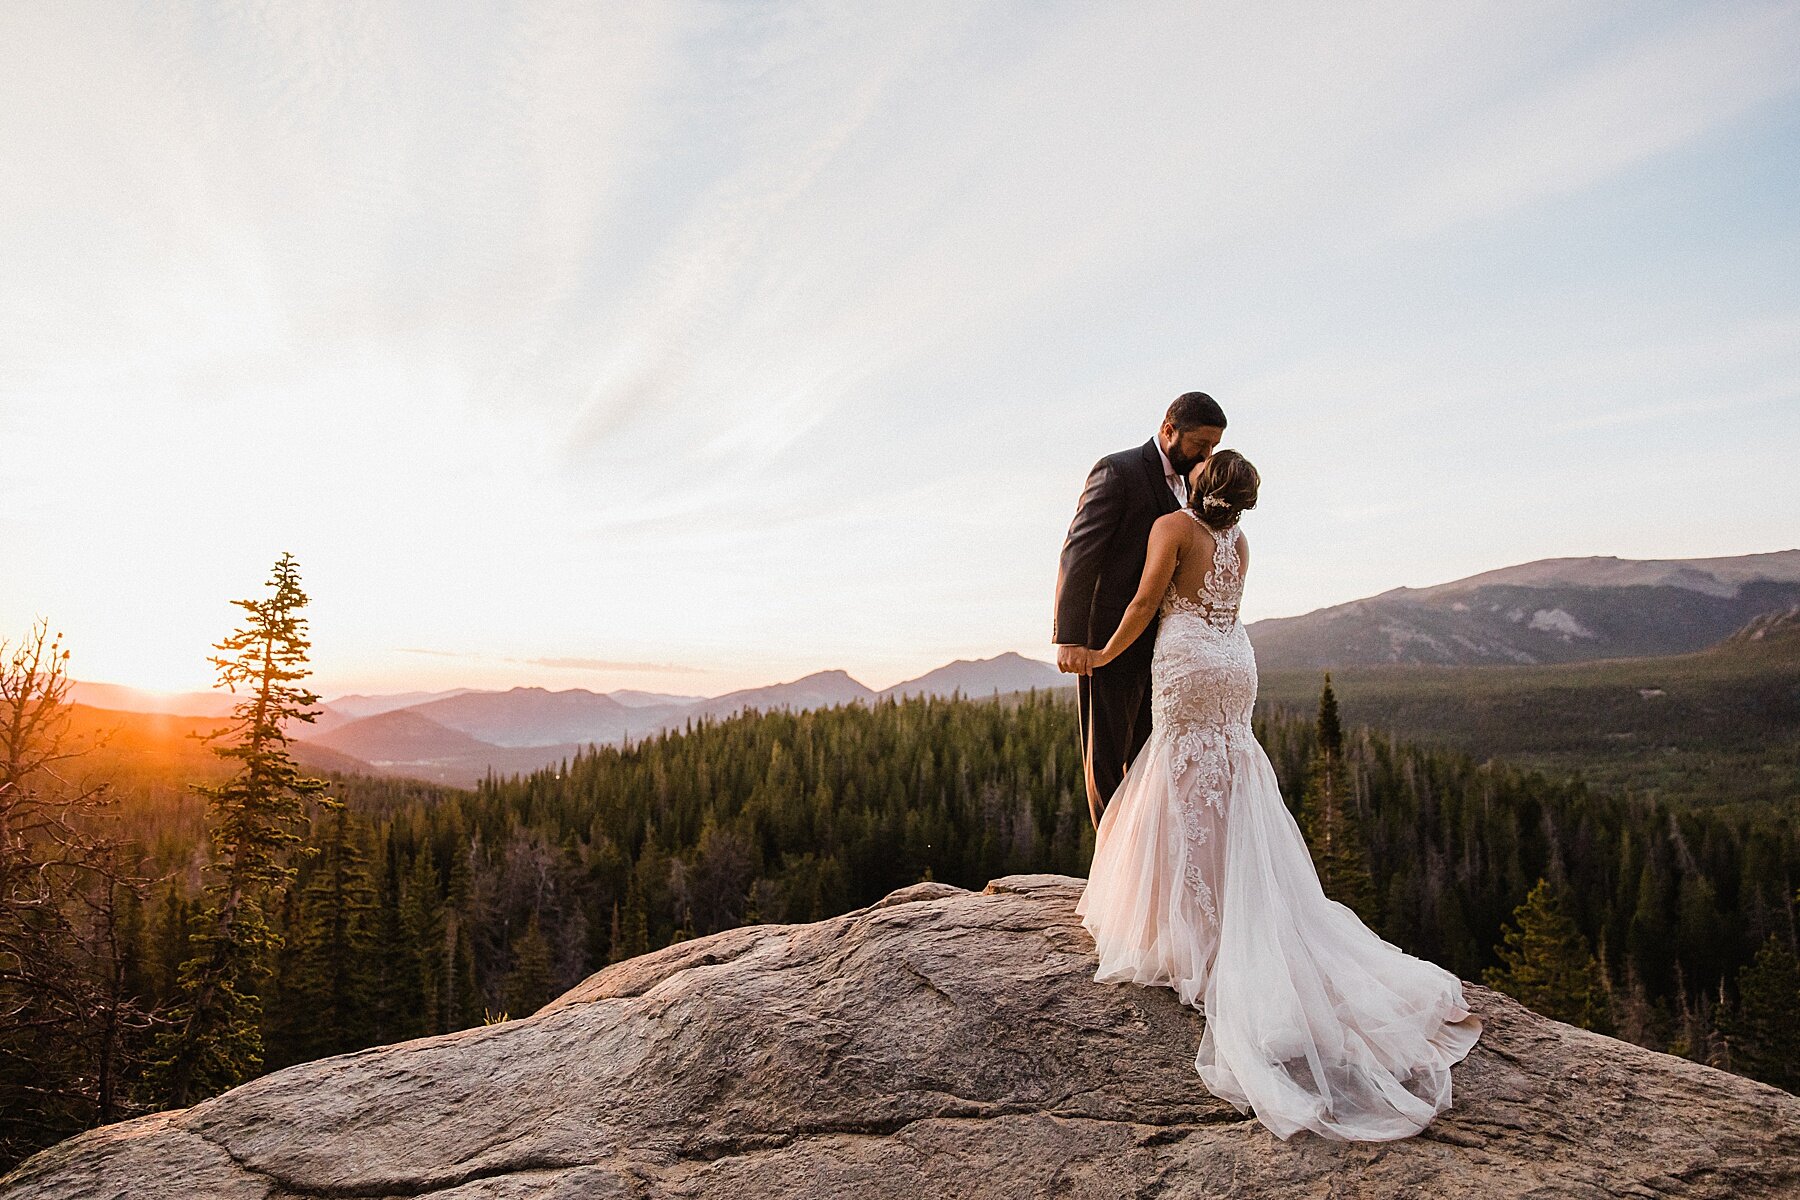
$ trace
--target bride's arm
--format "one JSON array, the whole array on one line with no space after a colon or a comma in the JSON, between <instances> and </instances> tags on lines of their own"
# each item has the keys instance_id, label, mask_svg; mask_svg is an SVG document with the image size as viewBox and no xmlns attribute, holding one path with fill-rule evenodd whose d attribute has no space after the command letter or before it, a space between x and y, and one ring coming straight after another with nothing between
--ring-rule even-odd
<instances>
[{"instance_id":1,"label":"bride's arm","mask_svg":"<svg viewBox=\"0 0 1800 1200\"><path fill-rule=\"evenodd\" d=\"M1092 667L1103 666L1112 661L1140 636L1158 609L1177 565L1180 542L1180 526L1164 517L1153 524L1148 542L1146 562L1138 590L1125 612L1120 625L1103 648L1093 654Z\"/></svg>"}]
</instances>

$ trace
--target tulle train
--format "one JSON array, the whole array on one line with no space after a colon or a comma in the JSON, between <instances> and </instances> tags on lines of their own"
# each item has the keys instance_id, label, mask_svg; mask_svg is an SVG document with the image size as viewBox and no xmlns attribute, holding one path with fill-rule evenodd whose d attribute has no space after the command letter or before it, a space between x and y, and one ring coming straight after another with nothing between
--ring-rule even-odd
<instances>
[{"instance_id":1,"label":"tulle train","mask_svg":"<svg viewBox=\"0 0 1800 1200\"><path fill-rule=\"evenodd\" d=\"M1101 818L1090 877L1076 907L1099 952L1095 981L1168 986L1207 1015L1194 1066L1207 1088L1285 1139L1304 1128L1334 1140L1375 1141L1413 1136L1451 1103L1450 1066L1466 1057L1481 1032L1455 975L1378 937L1347 907L1324 896L1302 835L1283 801L1272 765L1247 728L1228 742L1222 813L1196 796L1190 767L1176 780L1172 736L1158 728L1138 756Z\"/></svg>"}]
</instances>

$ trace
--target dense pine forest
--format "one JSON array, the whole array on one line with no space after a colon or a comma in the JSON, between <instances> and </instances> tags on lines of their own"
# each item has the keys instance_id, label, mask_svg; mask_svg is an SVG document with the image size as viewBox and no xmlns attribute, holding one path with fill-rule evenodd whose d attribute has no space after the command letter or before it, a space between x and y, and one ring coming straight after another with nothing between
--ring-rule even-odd
<instances>
[{"instance_id":1,"label":"dense pine forest","mask_svg":"<svg viewBox=\"0 0 1800 1200\"><path fill-rule=\"evenodd\" d=\"M581 756L529 776L487 780L471 792L356 777L330 779L285 855L293 874L270 894L267 967L247 1008L258 1028L232 1033L257 1049L236 1065L243 1076L330 1054L527 1014L605 963L748 922L805 921L843 912L926 877L978 889L996 875L1037 871L1085 875L1092 848L1070 697L1035 693L998 701L923 698L811 712L751 714ZM1678 808L1340 726L1330 696L1319 712L1264 711L1256 727L1319 858L1322 879L1389 939L1468 978L1496 983L1552 1015L1794 1088L1800 1064L1787 1019L1800 999L1794 956L1800 837L1788 812ZM112 1043L111 1119L170 1105L168 1056L152 1053L159 1016L181 1011L184 967L206 935L203 881L216 871L195 798L138 780L106 820L152 887L114 890L113 959L96 959L129 1014ZM75 1059L45 1063L16 1035L1 1037L0 1090L9 1116L31 1108L27 1083L93 1073L77 1043L50 1043ZM13 1155L95 1122L95 1115L67 1106L35 1120Z\"/></svg>"}]
</instances>

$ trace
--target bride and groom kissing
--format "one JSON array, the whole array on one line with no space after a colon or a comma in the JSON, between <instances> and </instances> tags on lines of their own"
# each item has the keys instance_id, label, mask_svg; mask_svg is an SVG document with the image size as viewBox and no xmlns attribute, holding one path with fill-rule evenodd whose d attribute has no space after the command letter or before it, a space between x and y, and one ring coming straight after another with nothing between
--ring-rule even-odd
<instances>
[{"instance_id":1,"label":"bride and groom kissing","mask_svg":"<svg viewBox=\"0 0 1800 1200\"><path fill-rule=\"evenodd\" d=\"M1250 559L1238 519L1256 503L1261 481L1253 465L1237 451L1217 449L1227 427L1223 408L1205 392L1177 396L1150 442L1100 458L1089 474L1063 547L1056 589L1054 631L1059 669L1078 675L1079 734L1095 842L1089 878L1075 909L1097 945L1096 981L1168 986L1207 1017L1194 1065L1207 1088L1285 1139L1304 1129L1333 1140L1376 1141L1412 1136L1451 1104L1450 1067L1467 1056L1482 1031L1456 976L1381 939L1348 908L1324 895L1303 836L1282 797L1273 768L1250 726L1258 686L1254 652L1237 612Z\"/></svg>"}]
</instances>

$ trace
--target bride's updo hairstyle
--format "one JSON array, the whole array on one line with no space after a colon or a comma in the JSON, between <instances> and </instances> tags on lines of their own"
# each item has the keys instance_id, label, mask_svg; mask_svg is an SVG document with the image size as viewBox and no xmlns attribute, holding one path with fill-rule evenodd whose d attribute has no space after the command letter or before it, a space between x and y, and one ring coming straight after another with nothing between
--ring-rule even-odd
<instances>
[{"instance_id":1,"label":"bride's updo hairstyle","mask_svg":"<svg viewBox=\"0 0 1800 1200\"><path fill-rule=\"evenodd\" d=\"M1260 483L1259 474L1250 462L1236 451L1227 449L1213 454L1196 474L1190 497L1190 506L1206 525L1215 530L1223 530L1235 524L1243 511L1255 507Z\"/></svg>"}]
</instances>

